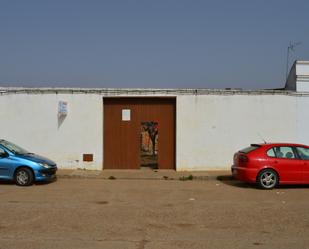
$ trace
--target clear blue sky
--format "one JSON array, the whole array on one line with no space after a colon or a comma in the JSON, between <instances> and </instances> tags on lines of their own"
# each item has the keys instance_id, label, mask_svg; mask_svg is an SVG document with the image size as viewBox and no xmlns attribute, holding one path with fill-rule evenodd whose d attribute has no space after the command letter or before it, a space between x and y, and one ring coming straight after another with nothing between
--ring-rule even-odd
<instances>
[{"instance_id":1,"label":"clear blue sky","mask_svg":"<svg viewBox=\"0 0 309 249\"><path fill-rule=\"evenodd\" d=\"M291 56L291 60L298 59L309 60L309 0L302 0L267 0L204 1L192 0L88 0L36 0L0 0L0 86L108 87L207 88L241 87L247 89L270 88L283 87L285 79L286 49L290 41L301 41L302 43Z\"/></svg>"}]
</instances>

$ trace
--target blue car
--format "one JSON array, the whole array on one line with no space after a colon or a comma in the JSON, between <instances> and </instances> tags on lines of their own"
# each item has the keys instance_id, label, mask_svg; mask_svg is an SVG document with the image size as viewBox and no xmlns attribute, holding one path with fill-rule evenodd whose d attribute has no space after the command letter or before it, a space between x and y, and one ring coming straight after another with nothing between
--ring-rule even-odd
<instances>
[{"instance_id":1,"label":"blue car","mask_svg":"<svg viewBox=\"0 0 309 249\"><path fill-rule=\"evenodd\" d=\"M31 185L36 181L48 181L53 180L56 176L57 167L56 163L48 159L38 155L31 153L12 143L5 140L0 139L0 179L5 180L14 180L17 185L23 186L27 186Z\"/></svg>"}]
</instances>

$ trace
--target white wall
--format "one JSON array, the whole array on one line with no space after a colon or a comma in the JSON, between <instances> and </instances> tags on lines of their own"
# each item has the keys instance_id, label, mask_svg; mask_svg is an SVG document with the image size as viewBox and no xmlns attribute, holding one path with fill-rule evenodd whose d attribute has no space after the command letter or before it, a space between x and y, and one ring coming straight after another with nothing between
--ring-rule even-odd
<instances>
[{"instance_id":1,"label":"white wall","mask_svg":"<svg viewBox=\"0 0 309 249\"><path fill-rule=\"evenodd\" d=\"M296 118L297 125L296 130L297 128L297 141L300 143L309 145L309 100L309 96L301 96L297 98L297 120Z\"/></svg>"},{"instance_id":2,"label":"white wall","mask_svg":"<svg viewBox=\"0 0 309 249\"><path fill-rule=\"evenodd\" d=\"M299 94L246 94L225 95L221 94L189 95L177 95L176 154L176 164L177 170L194 170L227 169L231 166L234 152L253 143L263 143L261 136L268 142L296 142L309 144L309 114L308 110L309 104L309 95ZM103 161L103 94L95 93L79 93L69 94L41 93L12 93L0 95L0 127L1 133L0 137L16 143L31 151L48 157L56 161L60 168L75 168L102 169ZM68 114L61 124L57 122L58 101L68 101ZM86 163L81 160L84 153L94 154L94 162Z\"/></svg>"},{"instance_id":3,"label":"white wall","mask_svg":"<svg viewBox=\"0 0 309 249\"><path fill-rule=\"evenodd\" d=\"M1 134L0 138L3 138L19 145L30 151L46 156L56 161L59 166L63 168L69 168L76 167L94 169L102 169L103 133L103 105L102 96L94 94L9 94L0 96L0 124ZM58 101L68 101L68 113L61 125L58 121ZM86 163L82 162L82 153L94 154L94 162L90 163Z\"/></svg>"},{"instance_id":4,"label":"white wall","mask_svg":"<svg viewBox=\"0 0 309 249\"><path fill-rule=\"evenodd\" d=\"M240 95L226 96L212 95L194 96L179 96L177 99L177 170L227 169L231 166L234 153L238 150L248 146L252 143L263 143L261 136L268 142L294 142L297 140L296 111L296 98L291 96L271 95Z\"/></svg>"}]
</instances>

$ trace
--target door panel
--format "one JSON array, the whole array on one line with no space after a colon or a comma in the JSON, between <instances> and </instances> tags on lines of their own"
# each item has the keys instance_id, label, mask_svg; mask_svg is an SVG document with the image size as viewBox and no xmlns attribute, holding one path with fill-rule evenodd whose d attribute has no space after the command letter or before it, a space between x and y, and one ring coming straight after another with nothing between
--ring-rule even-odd
<instances>
[{"instance_id":1,"label":"door panel","mask_svg":"<svg viewBox=\"0 0 309 249\"><path fill-rule=\"evenodd\" d=\"M309 160L303 160L303 168L302 168L303 170L302 179L304 183L309 184Z\"/></svg>"},{"instance_id":2,"label":"door panel","mask_svg":"<svg viewBox=\"0 0 309 249\"><path fill-rule=\"evenodd\" d=\"M302 161L297 159L286 159L276 158L275 162L276 166L276 167L280 173L280 180L281 182L294 183L300 182L302 179Z\"/></svg>"},{"instance_id":3,"label":"door panel","mask_svg":"<svg viewBox=\"0 0 309 249\"><path fill-rule=\"evenodd\" d=\"M6 161L9 161L5 158L0 158L0 178L7 178L9 175L9 171L8 162Z\"/></svg>"},{"instance_id":4,"label":"door panel","mask_svg":"<svg viewBox=\"0 0 309 249\"><path fill-rule=\"evenodd\" d=\"M3 179L11 179L13 174L14 170L16 167L17 166L16 161L12 160L10 157L6 157L4 158L0 158L0 178Z\"/></svg>"},{"instance_id":5,"label":"door panel","mask_svg":"<svg viewBox=\"0 0 309 249\"><path fill-rule=\"evenodd\" d=\"M276 147L274 148L276 156L274 160L274 164L280 175L280 182L285 183L299 183L302 179L302 160L298 159L297 155L294 150L293 147L287 146L282 146L280 147Z\"/></svg>"},{"instance_id":6,"label":"door panel","mask_svg":"<svg viewBox=\"0 0 309 249\"><path fill-rule=\"evenodd\" d=\"M309 184L309 148L300 146L295 148L297 149L296 150L299 158L301 159L302 163L302 179L303 183Z\"/></svg>"},{"instance_id":7,"label":"door panel","mask_svg":"<svg viewBox=\"0 0 309 249\"><path fill-rule=\"evenodd\" d=\"M137 169L139 164L138 157L139 153L137 145L139 144L137 129L137 124L135 121L137 117L138 113L138 106L131 103L130 105L125 102L121 99L117 101L112 101L112 99L105 99L104 102L104 169ZM130 110L131 121L122 121L122 109L126 109Z\"/></svg>"}]
</instances>

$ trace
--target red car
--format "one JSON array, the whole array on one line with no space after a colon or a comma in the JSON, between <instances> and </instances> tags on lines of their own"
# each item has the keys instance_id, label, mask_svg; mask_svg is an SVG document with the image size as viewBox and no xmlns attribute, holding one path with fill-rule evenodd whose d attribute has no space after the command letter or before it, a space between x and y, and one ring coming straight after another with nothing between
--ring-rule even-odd
<instances>
[{"instance_id":1,"label":"red car","mask_svg":"<svg viewBox=\"0 0 309 249\"><path fill-rule=\"evenodd\" d=\"M241 150L234 154L234 162L231 169L233 177L239 180L250 183L257 183L259 187L266 189L271 189L280 184L309 184L309 146L299 144L281 143L273 143L271 144L251 144L251 146Z\"/></svg>"}]
</instances>

